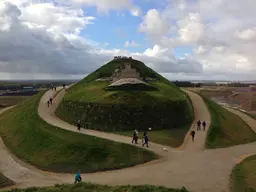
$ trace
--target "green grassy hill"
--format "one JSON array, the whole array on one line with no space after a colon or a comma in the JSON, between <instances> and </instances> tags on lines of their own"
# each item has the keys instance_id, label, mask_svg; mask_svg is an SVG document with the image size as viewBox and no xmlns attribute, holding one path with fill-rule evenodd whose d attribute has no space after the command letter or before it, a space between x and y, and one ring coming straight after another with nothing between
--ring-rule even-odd
<instances>
[{"instance_id":1,"label":"green grassy hill","mask_svg":"<svg viewBox=\"0 0 256 192\"><path fill-rule=\"evenodd\" d=\"M232 192L256 192L256 168L256 155L254 155L249 157L248 157L240 163L236 165L232 172L231 177L231 186Z\"/></svg>"},{"instance_id":2,"label":"green grassy hill","mask_svg":"<svg viewBox=\"0 0 256 192\"><path fill-rule=\"evenodd\" d=\"M211 115L211 123L210 128L207 135L206 143L206 147L211 148L216 148L227 147L235 145L249 143L255 141L256 141L256 135L246 122L244 122L241 118L227 110L213 101L210 100L205 97L203 97L206 104Z\"/></svg>"},{"instance_id":3,"label":"green grassy hill","mask_svg":"<svg viewBox=\"0 0 256 192\"><path fill-rule=\"evenodd\" d=\"M56 115L62 119L74 125L78 119L82 120L91 129L116 132L121 131L130 131L135 128L141 130L146 130L150 126L154 130L159 130L184 127L190 125L193 119L193 110L189 99L186 94L180 89L141 62L136 60L127 60L113 60L95 71L69 89L66 94L63 100L56 111ZM110 77L117 67L127 61L129 61L132 65L132 67L137 68L146 80L150 89L145 89L145 86L123 86L119 89L117 88L109 90L105 88L111 83L108 81L94 81L100 78Z\"/></svg>"},{"instance_id":4,"label":"green grassy hill","mask_svg":"<svg viewBox=\"0 0 256 192\"><path fill-rule=\"evenodd\" d=\"M9 179L2 174L0 172L0 188L9 186L14 185L14 182Z\"/></svg>"},{"instance_id":5,"label":"green grassy hill","mask_svg":"<svg viewBox=\"0 0 256 192\"><path fill-rule=\"evenodd\" d=\"M83 172L92 172L122 168L136 165L137 164L144 163L157 158L156 155L151 152L126 144L119 143L108 140L64 130L54 126L50 125L41 119L38 114L38 104L43 93L42 92L27 99L22 103L0 115L0 134L5 144L15 156L43 170L58 172L75 172L80 169Z\"/></svg>"}]
</instances>

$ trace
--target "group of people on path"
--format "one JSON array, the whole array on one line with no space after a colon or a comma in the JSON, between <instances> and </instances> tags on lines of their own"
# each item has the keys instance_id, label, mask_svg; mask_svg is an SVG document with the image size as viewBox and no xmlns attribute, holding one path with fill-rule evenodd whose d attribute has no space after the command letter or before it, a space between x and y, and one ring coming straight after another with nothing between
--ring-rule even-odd
<instances>
[{"instance_id":1,"label":"group of people on path","mask_svg":"<svg viewBox=\"0 0 256 192\"><path fill-rule=\"evenodd\" d=\"M205 121L201 122L199 119L197 122L197 131L200 131L201 129L201 124L203 127L204 132L206 127L206 122ZM194 142L195 134L196 134L195 130L192 130L190 134L192 138L193 143Z\"/></svg>"},{"instance_id":2,"label":"group of people on path","mask_svg":"<svg viewBox=\"0 0 256 192\"><path fill-rule=\"evenodd\" d=\"M47 102L47 105L49 109L49 106L53 104L53 100L51 96Z\"/></svg>"},{"instance_id":3,"label":"group of people on path","mask_svg":"<svg viewBox=\"0 0 256 192\"><path fill-rule=\"evenodd\" d=\"M147 132L144 132L143 134L142 141L142 145L144 148L145 144L148 148L149 147L148 144L148 137ZM139 136L138 135L138 131L136 130L134 130L132 139L132 143L138 144L138 140Z\"/></svg>"}]
</instances>

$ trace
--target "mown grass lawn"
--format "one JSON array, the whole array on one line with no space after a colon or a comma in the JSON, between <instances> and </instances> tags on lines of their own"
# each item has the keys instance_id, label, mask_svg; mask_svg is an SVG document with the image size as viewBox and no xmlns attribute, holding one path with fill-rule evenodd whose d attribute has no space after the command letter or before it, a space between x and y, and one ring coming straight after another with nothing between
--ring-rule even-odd
<instances>
[{"instance_id":1,"label":"mown grass lawn","mask_svg":"<svg viewBox=\"0 0 256 192\"><path fill-rule=\"evenodd\" d=\"M256 155L255 155L247 158L236 166L233 170L232 173L231 178L231 182L232 192L256 192Z\"/></svg>"},{"instance_id":2,"label":"mown grass lawn","mask_svg":"<svg viewBox=\"0 0 256 192\"><path fill-rule=\"evenodd\" d=\"M168 130L159 130L153 131L155 130L148 131L149 143L152 142L156 143L173 147L179 147L183 142L186 134L189 129L189 126L180 128L175 128ZM116 132L116 134L118 134L131 137L132 140L133 129L129 132ZM143 131L139 131L138 129L139 133L139 139L140 139L139 143L141 143L141 139L143 134Z\"/></svg>"},{"instance_id":3,"label":"mown grass lawn","mask_svg":"<svg viewBox=\"0 0 256 192\"><path fill-rule=\"evenodd\" d=\"M2 174L0 172L0 188L10 186L14 184L14 182L9 179Z\"/></svg>"},{"instance_id":4,"label":"mown grass lawn","mask_svg":"<svg viewBox=\"0 0 256 192\"><path fill-rule=\"evenodd\" d=\"M107 140L72 132L50 125L43 121L39 116L37 110L40 99L43 94L42 92L30 98L23 103L7 111L0 115L0 134L5 144L11 151L14 154L21 159L41 169L56 172L73 172L80 170L83 172L95 172L99 171L117 169L136 165L137 164L144 163L157 158L156 155L151 152L126 144L114 142Z\"/></svg>"},{"instance_id":5,"label":"mown grass lawn","mask_svg":"<svg viewBox=\"0 0 256 192\"><path fill-rule=\"evenodd\" d=\"M113 186L99 185L87 183L78 183L80 184L72 185L55 185L54 187L36 188L36 187L25 189L15 189L15 192L190 192L184 188L180 189L172 189L163 187L159 187L147 185L139 186Z\"/></svg>"},{"instance_id":6,"label":"mown grass lawn","mask_svg":"<svg viewBox=\"0 0 256 192\"><path fill-rule=\"evenodd\" d=\"M225 109L213 101L212 101L208 99L204 98L204 100L208 108L211 115L211 122L210 129L209 129L206 141L206 147L209 148L218 148L231 146L235 145L248 143L251 142L256 141L256 134L251 129L241 118Z\"/></svg>"}]
</instances>

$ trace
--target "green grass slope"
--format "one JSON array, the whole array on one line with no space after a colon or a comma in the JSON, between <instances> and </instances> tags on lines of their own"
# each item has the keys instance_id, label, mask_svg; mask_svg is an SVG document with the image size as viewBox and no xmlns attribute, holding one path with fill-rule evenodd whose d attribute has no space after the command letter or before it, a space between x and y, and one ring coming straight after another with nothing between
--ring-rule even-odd
<instances>
[{"instance_id":1,"label":"green grass slope","mask_svg":"<svg viewBox=\"0 0 256 192\"><path fill-rule=\"evenodd\" d=\"M148 185L136 186L113 186L99 185L87 183L78 183L80 184L72 185L56 185L53 187L38 188L34 187L25 189L15 189L15 192L190 192L184 188L180 189L173 189Z\"/></svg>"},{"instance_id":2,"label":"green grass slope","mask_svg":"<svg viewBox=\"0 0 256 192\"><path fill-rule=\"evenodd\" d=\"M49 125L40 118L37 111L39 101L43 93L40 93L35 96L31 97L21 104L1 114L0 119L0 134L5 144L11 151L14 154L21 159L41 169L57 172L73 172L80 170L83 172L92 172L115 169L131 166L149 161L157 158L153 153L127 144L123 144L107 140L81 134L68 131Z\"/></svg>"},{"instance_id":3,"label":"green grass slope","mask_svg":"<svg viewBox=\"0 0 256 192\"><path fill-rule=\"evenodd\" d=\"M9 179L2 174L0 172L0 188L1 188L13 185L15 183Z\"/></svg>"},{"instance_id":4,"label":"green grass slope","mask_svg":"<svg viewBox=\"0 0 256 192\"><path fill-rule=\"evenodd\" d=\"M256 141L256 134L251 129L241 118L225 109L213 101L210 100L206 98L204 98L204 100L208 108L211 115L211 122L210 129L209 129L206 141L206 147L211 148L218 148L232 146L234 145L243 144L251 142Z\"/></svg>"},{"instance_id":5,"label":"green grass slope","mask_svg":"<svg viewBox=\"0 0 256 192\"><path fill-rule=\"evenodd\" d=\"M255 155L247 158L236 166L233 170L231 176L231 184L232 192L256 192L256 155Z\"/></svg>"},{"instance_id":6,"label":"green grass slope","mask_svg":"<svg viewBox=\"0 0 256 192\"><path fill-rule=\"evenodd\" d=\"M130 131L135 128L142 130L148 129L148 127L152 127L154 130L158 130L183 127L191 124L193 119L193 112L190 101L186 94L180 89L141 62L136 60L131 61L132 66L136 68L147 78L156 79L147 82L151 88L147 90L145 87L135 86L124 86L118 90L117 88L109 90L105 89L109 85L109 81L94 81L97 79L111 76L116 67L122 64L125 60L112 61L108 63L89 75L78 83L69 89L63 100L56 111L56 115L62 119L74 125L78 119L82 120L91 129L95 129L105 131L111 131L115 132L122 131Z\"/></svg>"}]
</instances>

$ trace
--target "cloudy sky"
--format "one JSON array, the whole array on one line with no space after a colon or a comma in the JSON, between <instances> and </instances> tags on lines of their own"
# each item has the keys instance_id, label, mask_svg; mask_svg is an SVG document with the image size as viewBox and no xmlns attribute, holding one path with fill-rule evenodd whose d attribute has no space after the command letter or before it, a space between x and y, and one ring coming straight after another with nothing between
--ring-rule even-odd
<instances>
[{"instance_id":1,"label":"cloudy sky","mask_svg":"<svg viewBox=\"0 0 256 192\"><path fill-rule=\"evenodd\" d=\"M171 80L219 80L251 80L256 79L256 14L255 10L256 0L140 0L4 0L0 0L0 79L80 78L96 69L117 55L131 56L142 61L147 65Z\"/></svg>"}]
</instances>

